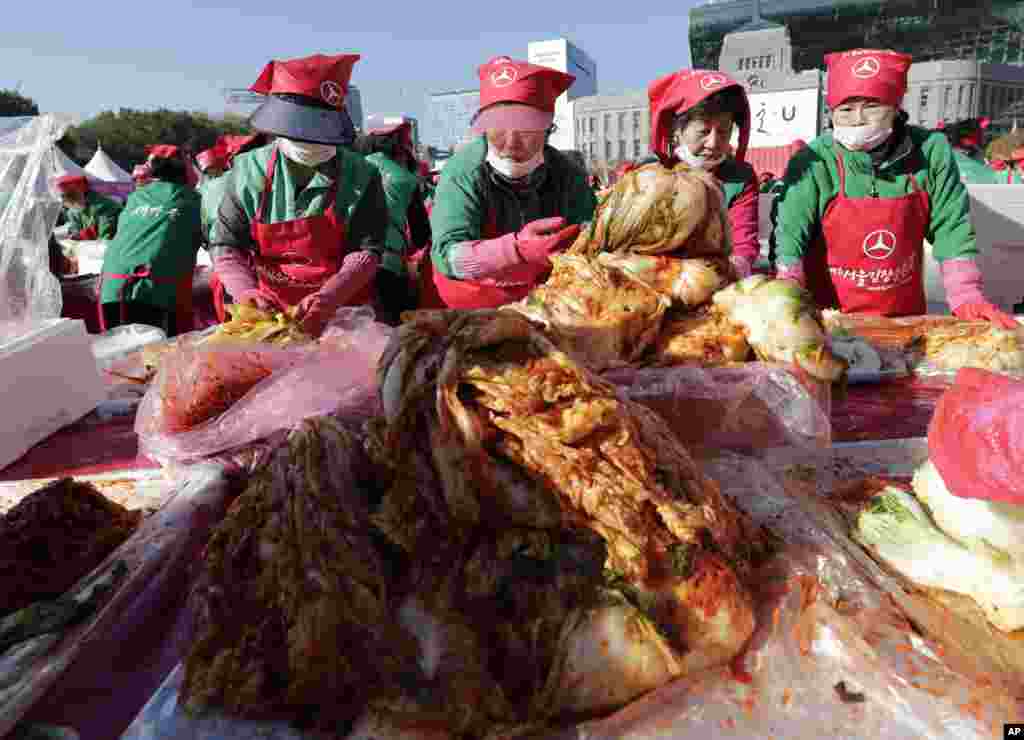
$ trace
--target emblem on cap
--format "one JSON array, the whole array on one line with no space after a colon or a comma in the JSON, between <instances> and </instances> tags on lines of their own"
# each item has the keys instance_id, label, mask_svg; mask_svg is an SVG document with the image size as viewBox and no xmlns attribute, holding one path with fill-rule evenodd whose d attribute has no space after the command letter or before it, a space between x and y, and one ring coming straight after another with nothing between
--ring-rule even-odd
<instances>
[{"instance_id":1,"label":"emblem on cap","mask_svg":"<svg viewBox=\"0 0 1024 740\"><path fill-rule=\"evenodd\" d=\"M876 230L869 233L864 240L862 246L865 255L872 259L879 260L883 260L892 256L896 249L896 238L893 232L886 230Z\"/></svg>"},{"instance_id":2,"label":"emblem on cap","mask_svg":"<svg viewBox=\"0 0 1024 740\"><path fill-rule=\"evenodd\" d=\"M860 79L868 79L876 76L880 70L880 64L877 58L873 57L865 57L853 65L852 72L854 76Z\"/></svg>"},{"instance_id":3,"label":"emblem on cap","mask_svg":"<svg viewBox=\"0 0 1024 740\"><path fill-rule=\"evenodd\" d=\"M727 80L722 74L709 74L702 77L700 81L700 85L703 90L708 91L726 84Z\"/></svg>"},{"instance_id":4,"label":"emblem on cap","mask_svg":"<svg viewBox=\"0 0 1024 740\"><path fill-rule=\"evenodd\" d=\"M506 65L491 73L490 80L493 86L499 88L508 86L516 82L518 75L517 71L511 66Z\"/></svg>"},{"instance_id":5,"label":"emblem on cap","mask_svg":"<svg viewBox=\"0 0 1024 740\"><path fill-rule=\"evenodd\" d=\"M336 107L340 107L344 98L341 86L335 81L328 80L321 83L320 88L320 94L323 100L330 105Z\"/></svg>"}]
</instances>

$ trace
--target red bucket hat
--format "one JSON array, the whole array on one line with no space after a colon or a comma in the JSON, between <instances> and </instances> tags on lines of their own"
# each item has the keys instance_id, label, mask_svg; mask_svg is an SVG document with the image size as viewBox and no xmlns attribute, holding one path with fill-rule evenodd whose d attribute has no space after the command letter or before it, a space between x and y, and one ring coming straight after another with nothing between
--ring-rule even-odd
<instances>
[{"instance_id":1,"label":"red bucket hat","mask_svg":"<svg viewBox=\"0 0 1024 740\"><path fill-rule=\"evenodd\" d=\"M575 76L550 68L515 60L503 55L492 59L477 69L480 82L480 98L479 109L473 123L473 131L478 134L493 128L528 130L544 130L550 127L554 118L555 102L560 95L569 89L575 80ZM507 104L495 107L499 103Z\"/></svg>"},{"instance_id":2,"label":"red bucket hat","mask_svg":"<svg viewBox=\"0 0 1024 740\"><path fill-rule=\"evenodd\" d=\"M648 86L648 94L651 114L651 144L653 152L668 157L671 148L670 144L673 119L713 95L731 88L741 90L744 110L739 132L739 144L734 157L739 161L744 161L749 140L751 116L746 92L740 84L724 73L711 70L682 70L657 79Z\"/></svg>"},{"instance_id":3,"label":"red bucket hat","mask_svg":"<svg viewBox=\"0 0 1024 740\"><path fill-rule=\"evenodd\" d=\"M874 98L888 105L900 107L907 90L907 78L912 59L910 55L889 50L867 49L858 49L827 54L825 60L827 67L827 82L826 105L833 109L849 98L857 97Z\"/></svg>"},{"instance_id":4,"label":"red bucket hat","mask_svg":"<svg viewBox=\"0 0 1024 740\"><path fill-rule=\"evenodd\" d=\"M361 57L357 54L324 55L317 54L302 58L268 63L257 80L249 89L254 92L268 96L267 100L251 115L250 124L259 131L298 140L324 144L349 145L355 140L354 124L344 106L354 65Z\"/></svg>"}]
</instances>

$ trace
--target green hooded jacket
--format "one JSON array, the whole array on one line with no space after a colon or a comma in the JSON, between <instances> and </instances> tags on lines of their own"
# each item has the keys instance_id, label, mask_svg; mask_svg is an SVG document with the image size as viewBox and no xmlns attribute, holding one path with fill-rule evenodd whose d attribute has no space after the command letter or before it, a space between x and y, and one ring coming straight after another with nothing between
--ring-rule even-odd
<instances>
[{"instance_id":1,"label":"green hooded jacket","mask_svg":"<svg viewBox=\"0 0 1024 740\"><path fill-rule=\"evenodd\" d=\"M97 240L109 240L115 237L118 226L118 222L123 206L115 201L92 191L85 191L86 205L80 209L67 209L67 222L70 226L69 232L72 236L83 230L95 226L97 230Z\"/></svg>"},{"instance_id":2,"label":"green hooded jacket","mask_svg":"<svg viewBox=\"0 0 1024 740\"><path fill-rule=\"evenodd\" d=\"M154 276L160 278L159 282L147 279L138 280L125 294L124 299L145 303L164 310L172 310L176 303L176 286L171 282L193 273L201 240L200 194L193 188L171 182L155 181L133 192L129 197L121 216L116 236L106 249L103 265L102 303L119 302L123 279L109 277L109 274L132 274L137 266L149 265Z\"/></svg>"},{"instance_id":3,"label":"green hooded jacket","mask_svg":"<svg viewBox=\"0 0 1024 740\"><path fill-rule=\"evenodd\" d=\"M564 154L549 146L544 149L545 163L530 176L531 187L518 192L503 182L500 176L486 163L487 147L486 137L480 136L462 148L445 163L432 205L431 220L433 239L431 254L434 267L447 277L458 278L450 262L450 254L457 245L518 231L526 224L536 219L561 216L570 224L584 224L592 219L596 206L596 196L588 183L586 173L574 165ZM494 227L494 233L485 235L485 229L489 223Z\"/></svg>"},{"instance_id":4,"label":"green hooded jacket","mask_svg":"<svg viewBox=\"0 0 1024 740\"><path fill-rule=\"evenodd\" d=\"M408 210L420 184L418 176L382 152L376 152L364 158L376 167L380 173L388 208L389 219L385 243L386 251L383 256L381 268L399 275L404 275L408 272L404 258L408 252L406 235Z\"/></svg>"},{"instance_id":5,"label":"green hooded jacket","mask_svg":"<svg viewBox=\"0 0 1024 740\"><path fill-rule=\"evenodd\" d=\"M934 246L933 253L938 261L955 258L975 258L978 252L975 232L970 218L968 194L948 140L942 133L908 125L890 157L875 168L868 153L849 151L834 143L831 132L820 136L790 159L781 191L773 208L772 250L779 265L790 266L799 263L819 235L825 210L838 193L837 155L842 154L846 176L846 196L854 198L868 197L874 193L883 198L904 196L912 191L911 174L930 197L930 220L925 238Z\"/></svg>"}]
</instances>

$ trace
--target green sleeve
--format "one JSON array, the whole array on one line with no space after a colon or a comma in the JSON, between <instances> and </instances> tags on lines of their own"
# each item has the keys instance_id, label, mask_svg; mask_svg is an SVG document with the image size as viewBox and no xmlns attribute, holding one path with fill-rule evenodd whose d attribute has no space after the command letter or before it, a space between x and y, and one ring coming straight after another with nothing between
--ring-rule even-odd
<instances>
[{"instance_id":1,"label":"green sleeve","mask_svg":"<svg viewBox=\"0 0 1024 740\"><path fill-rule=\"evenodd\" d=\"M111 200L107 199L98 206L96 216L97 238L101 240L109 240L113 239L116 233L118 221L122 208L119 204Z\"/></svg>"},{"instance_id":2,"label":"green sleeve","mask_svg":"<svg viewBox=\"0 0 1024 740\"><path fill-rule=\"evenodd\" d=\"M582 224L590 222L593 218L597 204L596 196L593 190L588 184L586 174L582 172L574 172L569 200L569 212L565 217L570 224Z\"/></svg>"},{"instance_id":3,"label":"green sleeve","mask_svg":"<svg viewBox=\"0 0 1024 740\"><path fill-rule=\"evenodd\" d=\"M927 188L930 200L930 221L926 238L933 246L933 255L938 262L953 258L975 258L978 253L975 231L970 218L969 197L954 158L952 149L945 137L940 134L928 137L925 145L929 176Z\"/></svg>"},{"instance_id":4,"label":"green sleeve","mask_svg":"<svg viewBox=\"0 0 1024 740\"><path fill-rule=\"evenodd\" d=\"M827 192L820 179L826 176L825 167L820 163L819 154L808 147L792 157L787 167L782 186L773 206L772 215L773 227L771 235L772 251L779 266L788 266L800 263L820 229L820 214L824 211L821 202L824 194L827 199Z\"/></svg>"},{"instance_id":5,"label":"green sleeve","mask_svg":"<svg viewBox=\"0 0 1024 740\"><path fill-rule=\"evenodd\" d=\"M447 176L442 172L431 214L431 227L433 238L431 253L434 268L447 277L458 278L449 260L454 247L462 243L481 239L486 211L483 195L474 177L469 173Z\"/></svg>"},{"instance_id":6,"label":"green sleeve","mask_svg":"<svg viewBox=\"0 0 1024 740\"><path fill-rule=\"evenodd\" d=\"M69 227L68 231L69 235L74 236L84 228L83 223L84 209L73 209L65 208L66 222Z\"/></svg>"}]
</instances>

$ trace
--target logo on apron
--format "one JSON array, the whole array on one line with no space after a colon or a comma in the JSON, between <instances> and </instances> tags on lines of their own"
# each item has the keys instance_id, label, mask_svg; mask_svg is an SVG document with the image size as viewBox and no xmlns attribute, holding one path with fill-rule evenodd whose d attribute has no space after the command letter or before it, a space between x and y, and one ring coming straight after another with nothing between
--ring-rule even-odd
<instances>
[{"instance_id":1,"label":"logo on apron","mask_svg":"<svg viewBox=\"0 0 1024 740\"><path fill-rule=\"evenodd\" d=\"M896 250L896 238L893 232L886 230L876 230L869 233L865 238L862 245L863 251L866 256L872 259L879 260L885 260L892 256Z\"/></svg>"}]
</instances>

